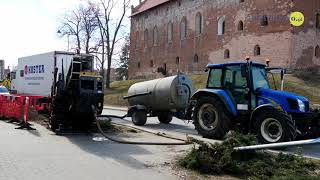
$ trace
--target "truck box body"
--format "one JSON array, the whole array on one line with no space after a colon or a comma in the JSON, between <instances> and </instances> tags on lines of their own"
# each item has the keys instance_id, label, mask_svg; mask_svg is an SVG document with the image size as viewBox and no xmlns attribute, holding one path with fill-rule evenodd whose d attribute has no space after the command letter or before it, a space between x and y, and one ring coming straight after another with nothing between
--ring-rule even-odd
<instances>
[{"instance_id":1,"label":"truck box body","mask_svg":"<svg viewBox=\"0 0 320 180\"><path fill-rule=\"evenodd\" d=\"M90 57L90 55L82 55L84 54L79 55L74 53L54 51L52 52L41 54L24 57L18 59L18 64L15 76L16 77L12 79L11 90L18 94L33 95L49 97L51 96L52 87L55 79L54 75L55 67L59 68L58 69L56 80L57 82L59 73L62 73L62 68L63 66L65 77L64 75L64 79L70 68L72 61L75 56L86 56Z\"/></svg>"}]
</instances>

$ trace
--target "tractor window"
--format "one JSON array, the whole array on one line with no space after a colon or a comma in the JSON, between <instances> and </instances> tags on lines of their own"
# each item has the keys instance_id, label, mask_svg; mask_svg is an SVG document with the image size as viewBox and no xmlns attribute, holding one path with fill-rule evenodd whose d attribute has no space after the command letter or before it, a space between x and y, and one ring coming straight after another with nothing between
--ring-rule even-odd
<instances>
[{"instance_id":1,"label":"tractor window","mask_svg":"<svg viewBox=\"0 0 320 180\"><path fill-rule=\"evenodd\" d=\"M259 88L270 88L269 81L268 83L267 75L265 69L258 67L252 67L253 81L254 88L255 90Z\"/></svg>"},{"instance_id":2,"label":"tractor window","mask_svg":"<svg viewBox=\"0 0 320 180\"><path fill-rule=\"evenodd\" d=\"M94 81L90 80L81 80L81 89L92 90L94 90Z\"/></svg>"},{"instance_id":3,"label":"tractor window","mask_svg":"<svg viewBox=\"0 0 320 180\"><path fill-rule=\"evenodd\" d=\"M221 88L222 86L221 82L223 81L221 81L222 77L222 69L212 69L210 72L209 78L208 81L208 88Z\"/></svg>"},{"instance_id":4,"label":"tractor window","mask_svg":"<svg viewBox=\"0 0 320 180\"><path fill-rule=\"evenodd\" d=\"M238 88L246 88L247 86L247 81L245 77L242 77L241 72L241 68L237 66L231 66L227 68L226 67L225 75L224 86L229 89Z\"/></svg>"}]
</instances>

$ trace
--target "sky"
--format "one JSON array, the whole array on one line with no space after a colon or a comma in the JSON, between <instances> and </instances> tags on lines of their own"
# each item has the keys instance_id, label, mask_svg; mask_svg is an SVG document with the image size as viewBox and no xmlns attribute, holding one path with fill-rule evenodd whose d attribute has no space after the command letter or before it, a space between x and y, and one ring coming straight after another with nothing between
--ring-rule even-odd
<instances>
[{"instance_id":1,"label":"sky","mask_svg":"<svg viewBox=\"0 0 320 180\"><path fill-rule=\"evenodd\" d=\"M13 65L17 65L18 58L26 56L58 50L67 50L67 38L60 38L57 33L59 25L59 19L68 11L76 7L82 0L0 0L0 59L4 59L6 67L10 66L12 70ZM139 0L132 0L133 5L137 5Z\"/></svg>"}]
</instances>

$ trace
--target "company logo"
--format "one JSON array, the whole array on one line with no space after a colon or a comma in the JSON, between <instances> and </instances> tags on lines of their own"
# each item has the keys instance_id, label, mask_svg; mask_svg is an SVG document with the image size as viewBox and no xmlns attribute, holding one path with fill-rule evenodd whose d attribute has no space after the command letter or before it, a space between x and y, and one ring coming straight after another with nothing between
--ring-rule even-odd
<instances>
[{"instance_id":1,"label":"company logo","mask_svg":"<svg viewBox=\"0 0 320 180\"><path fill-rule=\"evenodd\" d=\"M39 65L29 66L25 65L24 69L25 75L28 74L38 74L43 73L45 72L44 65Z\"/></svg>"},{"instance_id":2,"label":"company logo","mask_svg":"<svg viewBox=\"0 0 320 180\"><path fill-rule=\"evenodd\" d=\"M303 25L305 18L304 19L304 14L300 12L292 12L290 16L290 23L294 26L299 27L299 26Z\"/></svg>"}]
</instances>

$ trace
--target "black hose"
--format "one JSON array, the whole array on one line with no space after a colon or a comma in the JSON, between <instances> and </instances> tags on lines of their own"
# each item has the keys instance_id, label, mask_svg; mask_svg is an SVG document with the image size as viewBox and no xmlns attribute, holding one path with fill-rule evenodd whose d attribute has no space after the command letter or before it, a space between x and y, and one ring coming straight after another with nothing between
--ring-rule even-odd
<instances>
[{"instance_id":1,"label":"black hose","mask_svg":"<svg viewBox=\"0 0 320 180\"><path fill-rule=\"evenodd\" d=\"M99 121L96 115L95 118L98 129L103 136L109 140L120 144L124 144L141 145L187 145L192 144L185 140L177 138L171 137L158 133L154 133L149 131L131 127L126 125L120 124L115 124L118 125L123 126L145 132L152 134L170 139L181 141L184 141L182 142L178 143L173 143L149 142L143 142L131 141L119 140L111 137L104 133L102 129ZM123 119L128 115L122 116L124 117L109 115L99 115L99 117L116 118Z\"/></svg>"}]
</instances>

